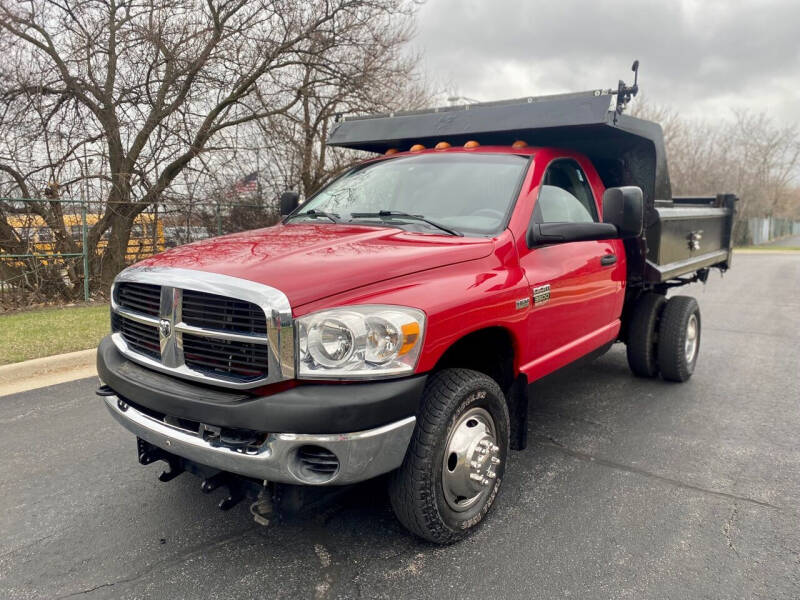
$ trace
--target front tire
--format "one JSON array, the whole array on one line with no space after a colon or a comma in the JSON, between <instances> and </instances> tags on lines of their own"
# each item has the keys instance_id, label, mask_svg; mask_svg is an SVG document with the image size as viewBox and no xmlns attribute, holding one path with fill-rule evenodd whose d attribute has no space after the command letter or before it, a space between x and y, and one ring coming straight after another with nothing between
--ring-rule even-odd
<instances>
[{"instance_id":1,"label":"front tire","mask_svg":"<svg viewBox=\"0 0 800 600\"><path fill-rule=\"evenodd\" d=\"M466 369L447 369L432 375L426 386L416 427L402 466L391 476L389 491L390 500L396 516L404 526L419 537L440 544L447 544L462 538L484 518L493 504L501 485L509 449L509 416L504 394L494 380L479 372Z\"/></svg>"},{"instance_id":2,"label":"front tire","mask_svg":"<svg viewBox=\"0 0 800 600\"><path fill-rule=\"evenodd\" d=\"M696 365L700 347L701 324L699 306L694 298L686 296L675 296L668 301L664 309L659 326L658 361L660 370L663 378L668 381L683 382L690 378Z\"/></svg>"}]
</instances>

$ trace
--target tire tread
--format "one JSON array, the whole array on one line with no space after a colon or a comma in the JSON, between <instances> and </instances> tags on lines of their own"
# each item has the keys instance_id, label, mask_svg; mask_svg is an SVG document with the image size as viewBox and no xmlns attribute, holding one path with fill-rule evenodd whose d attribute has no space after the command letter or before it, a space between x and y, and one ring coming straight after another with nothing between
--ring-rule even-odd
<instances>
[{"instance_id":1,"label":"tire tread","mask_svg":"<svg viewBox=\"0 0 800 600\"><path fill-rule=\"evenodd\" d=\"M688 364L685 358L685 345L686 325L691 314L697 313L698 327L700 327L700 317L698 303L693 297L685 296L674 296L667 302L662 315L659 331L658 359L662 376L667 381L684 382L691 378L700 348L700 337L692 364ZM702 332L701 328L697 331L699 337Z\"/></svg>"},{"instance_id":2,"label":"tire tread","mask_svg":"<svg viewBox=\"0 0 800 600\"><path fill-rule=\"evenodd\" d=\"M424 539L441 544L448 544L462 538L469 530L454 531L443 522L439 514L431 480L431 466L439 439L439 432L446 427L456 404L462 399L465 388L474 387L477 380L499 398L505 398L496 382L484 374L468 369L455 368L443 370L432 375L426 387L422 406L417 417L417 423L403 465L394 472L390 480L390 499L392 507L399 521L414 534ZM508 431L508 415L505 411L505 430Z\"/></svg>"},{"instance_id":3,"label":"tire tread","mask_svg":"<svg viewBox=\"0 0 800 600\"><path fill-rule=\"evenodd\" d=\"M663 295L655 293L647 293L640 297L634 307L630 318L626 346L626 351L628 363L631 370L636 376L651 378L657 376L659 371L658 352L656 343L658 322L667 301Z\"/></svg>"}]
</instances>

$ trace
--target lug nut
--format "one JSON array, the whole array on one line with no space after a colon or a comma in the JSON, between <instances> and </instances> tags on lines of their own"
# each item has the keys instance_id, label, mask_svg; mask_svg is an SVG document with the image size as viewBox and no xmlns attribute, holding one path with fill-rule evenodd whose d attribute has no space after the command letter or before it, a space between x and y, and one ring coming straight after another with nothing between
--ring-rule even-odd
<instances>
[{"instance_id":1,"label":"lug nut","mask_svg":"<svg viewBox=\"0 0 800 600\"><path fill-rule=\"evenodd\" d=\"M492 471L487 471L486 476L487 477L490 479L494 479L496 478L496 474Z\"/></svg>"},{"instance_id":2,"label":"lug nut","mask_svg":"<svg viewBox=\"0 0 800 600\"><path fill-rule=\"evenodd\" d=\"M471 473L470 475L470 479L471 479L478 482L483 482L483 476L478 473Z\"/></svg>"},{"instance_id":3,"label":"lug nut","mask_svg":"<svg viewBox=\"0 0 800 600\"><path fill-rule=\"evenodd\" d=\"M499 465L501 461L498 457L493 456L491 459L491 463L494 465Z\"/></svg>"}]
</instances>

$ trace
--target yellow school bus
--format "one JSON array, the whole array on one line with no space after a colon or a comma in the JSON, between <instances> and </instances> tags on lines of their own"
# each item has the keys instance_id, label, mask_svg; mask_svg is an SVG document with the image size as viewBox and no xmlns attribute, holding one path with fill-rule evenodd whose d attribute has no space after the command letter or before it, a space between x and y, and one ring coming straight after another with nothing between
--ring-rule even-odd
<instances>
[{"instance_id":1,"label":"yellow school bus","mask_svg":"<svg viewBox=\"0 0 800 600\"><path fill-rule=\"evenodd\" d=\"M162 223L156 220L152 214L140 214L135 218L127 248L126 261L134 262L165 250L165 241ZM7 221L27 247L27 254L47 255L56 253L55 238L53 231L39 215L25 215L9 216ZM78 214L68 214L63 217L65 232L73 239L79 253L82 246L82 216ZM102 216L96 213L87 213L86 218L87 227L91 228ZM98 242L97 250L100 254L108 243L108 231Z\"/></svg>"}]
</instances>

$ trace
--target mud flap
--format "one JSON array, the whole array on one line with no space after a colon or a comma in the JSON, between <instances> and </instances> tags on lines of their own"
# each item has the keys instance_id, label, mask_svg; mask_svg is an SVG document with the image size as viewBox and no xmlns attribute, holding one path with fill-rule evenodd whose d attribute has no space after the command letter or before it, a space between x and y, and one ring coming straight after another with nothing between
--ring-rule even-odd
<instances>
[{"instance_id":1,"label":"mud flap","mask_svg":"<svg viewBox=\"0 0 800 600\"><path fill-rule=\"evenodd\" d=\"M519 375L514 381L508 393L508 401L510 425L510 448L513 450L524 450L527 445L528 421L528 384L526 375Z\"/></svg>"}]
</instances>

